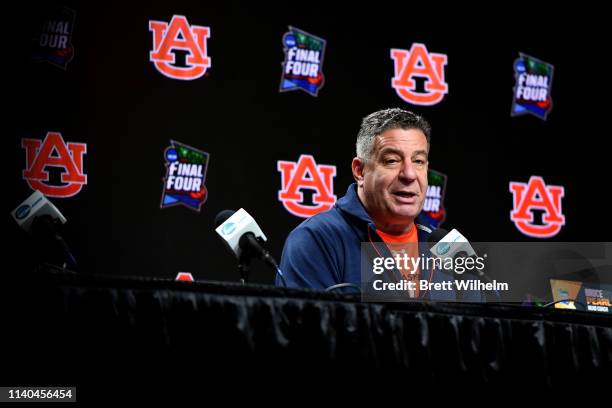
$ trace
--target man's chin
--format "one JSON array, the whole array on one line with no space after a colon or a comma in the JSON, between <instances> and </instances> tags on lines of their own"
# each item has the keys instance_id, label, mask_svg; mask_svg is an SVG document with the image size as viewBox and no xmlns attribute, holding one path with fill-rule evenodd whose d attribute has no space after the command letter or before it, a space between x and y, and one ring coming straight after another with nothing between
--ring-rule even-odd
<instances>
[{"instance_id":1,"label":"man's chin","mask_svg":"<svg viewBox=\"0 0 612 408\"><path fill-rule=\"evenodd\" d=\"M411 217L415 218L420 212L420 206L416 203L412 204L403 204L395 206L394 211L393 210L395 216L402 217Z\"/></svg>"},{"instance_id":2,"label":"man's chin","mask_svg":"<svg viewBox=\"0 0 612 408\"><path fill-rule=\"evenodd\" d=\"M420 213L414 208L410 209L405 209L398 211L394 211L392 215L393 218L399 220L404 221L404 222L408 219L414 220L418 215Z\"/></svg>"}]
</instances>

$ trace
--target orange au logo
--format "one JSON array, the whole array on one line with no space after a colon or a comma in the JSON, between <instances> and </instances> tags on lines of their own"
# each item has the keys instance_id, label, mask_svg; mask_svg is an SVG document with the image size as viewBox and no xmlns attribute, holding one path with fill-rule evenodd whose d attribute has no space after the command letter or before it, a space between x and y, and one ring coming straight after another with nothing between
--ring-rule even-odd
<instances>
[{"instance_id":1,"label":"orange au logo","mask_svg":"<svg viewBox=\"0 0 612 408\"><path fill-rule=\"evenodd\" d=\"M442 101L444 96L448 91L448 86L444 78L444 68L447 63L447 56L443 54L433 53L429 53L425 45L420 43L414 43L409 50L395 49L391 49L391 57L394 61L394 76L392 80L392 86L403 100L411 104L418 105L434 105ZM423 81L421 86L418 85L414 78L421 78Z\"/></svg>"},{"instance_id":2,"label":"orange au logo","mask_svg":"<svg viewBox=\"0 0 612 408\"><path fill-rule=\"evenodd\" d=\"M150 60L159 72L170 78L182 80L192 80L202 77L211 65L211 58L207 56L207 39L210 35L210 27L189 25L185 16L179 15L174 15L169 23L158 21L149 21L149 30L153 32L153 50L150 54ZM177 50L182 51L188 51L182 67L176 64Z\"/></svg>"},{"instance_id":3,"label":"orange au logo","mask_svg":"<svg viewBox=\"0 0 612 408\"><path fill-rule=\"evenodd\" d=\"M83 185L87 183L87 176L83 172L83 157L87 150L87 145L83 143L64 142L60 132L48 132L45 138L42 142L36 139L22 139L22 146L26 151L26 168L23 172L23 177L33 190L39 190L45 195L51 197L70 197L79 193ZM49 167L62 169L59 182L51 182L48 171Z\"/></svg>"},{"instance_id":4,"label":"orange au logo","mask_svg":"<svg viewBox=\"0 0 612 408\"><path fill-rule=\"evenodd\" d=\"M279 191L278 198L289 212L294 215L305 218L310 217L331 208L336 201L336 197L333 193L333 179L336 174L336 166L330 165L317 165L312 155L301 155L297 162L283 161L278 161L277 166L277 170L281 172L282 184L282 190ZM303 190L310 190L314 192L312 195L312 204L305 202Z\"/></svg>"},{"instance_id":5,"label":"orange au logo","mask_svg":"<svg viewBox=\"0 0 612 408\"><path fill-rule=\"evenodd\" d=\"M510 182L510 191L513 195L513 210L511 211L510 218L515 224L519 231L528 236L538 238L549 238L558 234L562 226L565 225L565 218L562 212L561 199L564 195L564 187L560 186L545 185L543 178L538 176L532 176L527 184L516 182ZM534 223L534 214L531 210L543 210L541 223Z\"/></svg>"}]
</instances>

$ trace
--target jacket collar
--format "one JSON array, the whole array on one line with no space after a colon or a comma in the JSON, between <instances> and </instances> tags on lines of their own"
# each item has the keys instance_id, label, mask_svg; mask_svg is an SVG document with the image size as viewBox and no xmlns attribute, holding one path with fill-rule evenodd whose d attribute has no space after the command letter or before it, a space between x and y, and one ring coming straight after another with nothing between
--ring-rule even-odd
<instances>
[{"instance_id":1,"label":"jacket collar","mask_svg":"<svg viewBox=\"0 0 612 408\"><path fill-rule=\"evenodd\" d=\"M346 195L338 200L335 205L339 210L365 223L372 228L373 232L377 230L370 216L358 196L357 191L357 183L352 183L348 188ZM415 224L418 230L418 236L419 242L426 242L429 235L432 231L427 227L419 223L418 224L418 217ZM380 239L376 233L376 236Z\"/></svg>"},{"instance_id":2,"label":"jacket collar","mask_svg":"<svg viewBox=\"0 0 612 408\"><path fill-rule=\"evenodd\" d=\"M335 205L339 209L343 212L348 214L360 220L369 224L374 224L371 218L358 196L357 191L357 183L352 183L348 188L346 195L338 200Z\"/></svg>"}]
</instances>

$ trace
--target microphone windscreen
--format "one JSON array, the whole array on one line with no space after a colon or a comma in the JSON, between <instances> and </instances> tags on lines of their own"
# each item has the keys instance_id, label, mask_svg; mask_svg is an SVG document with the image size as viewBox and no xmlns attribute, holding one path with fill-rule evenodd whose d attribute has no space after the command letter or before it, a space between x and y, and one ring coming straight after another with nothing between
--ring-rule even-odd
<instances>
[{"instance_id":1,"label":"microphone windscreen","mask_svg":"<svg viewBox=\"0 0 612 408\"><path fill-rule=\"evenodd\" d=\"M235 213L235 210L223 210L216 215L214 223L215 227L216 228L223 223Z\"/></svg>"}]
</instances>

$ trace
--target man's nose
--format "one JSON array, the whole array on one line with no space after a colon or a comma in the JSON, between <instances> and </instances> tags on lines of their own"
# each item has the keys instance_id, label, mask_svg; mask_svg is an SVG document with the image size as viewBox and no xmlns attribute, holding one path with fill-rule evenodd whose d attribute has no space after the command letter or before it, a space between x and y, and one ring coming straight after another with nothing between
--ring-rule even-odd
<instances>
[{"instance_id":1,"label":"man's nose","mask_svg":"<svg viewBox=\"0 0 612 408\"><path fill-rule=\"evenodd\" d=\"M403 165L399 175L400 179L401 180L405 182L411 182L417 179L417 174L415 164L410 160L408 160L403 163Z\"/></svg>"}]
</instances>

